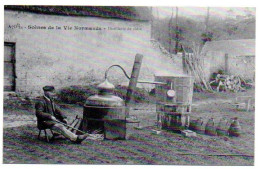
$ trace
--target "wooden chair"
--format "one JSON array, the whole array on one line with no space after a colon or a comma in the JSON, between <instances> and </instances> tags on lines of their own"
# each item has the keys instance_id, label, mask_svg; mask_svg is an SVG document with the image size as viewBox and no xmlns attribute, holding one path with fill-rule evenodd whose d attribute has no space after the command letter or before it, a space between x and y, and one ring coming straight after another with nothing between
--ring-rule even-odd
<instances>
[{"instance_id":1,"label":"wooden chair","mask_svg":"<svg viewBox=\"0 0 260 169\"><path fill-rule=\"evenodd\" d=\"M37 127L39 129L38 138L40 141L41 132L44 131L46 141L49 142L51 141L49 140L54 140L54 134L52 130L48 128L44 128L38 127L38 124ZM52 134L52 136L50 139L47 132L47 130L50 130Z\"/></svg>"},{"instance_id":2,"label":"wooden chair","mask_svg":"<svg viewBox=\"0 0 260 169\"><path fill-rule=\"evenodd\" d=\"M38 138L40 141L41 132L44 131L45 136L45 140L48 142L53 141L55 138L55 136L59 136L60 134L54 132L49 128L47 128L41 125L39 125L38 121L37 124L37 128L39 129ZM75 128L78 128L79 124L80 124L82 119L77 116L76 117L72 122L73 123L69 124L71 126ZM47 130L51 130L50 131L52 135L52 136L50 139L47 132ZM71 132L76 133L76 131L74 129L68 128Z\"/></svg>"},{"instance_id":3,"label":"wooden chair","mask_svg":"<svg viewBox=\"0 0 260 169\"><path fill-rule=\"evenodd\" d=\"M55 136L53 132L50 128L47 128L41 125L39 125L38 121L37 123L37 127L39 131L38 135L38 139L40 140L41 132L44 131L45 136L45 140L48 142L50 142L52 139L53 141ZM51 134L52 132L52 136L50 139L48 133L47 134L47 130L50 130Z\"/></svg>"}]
</instances>

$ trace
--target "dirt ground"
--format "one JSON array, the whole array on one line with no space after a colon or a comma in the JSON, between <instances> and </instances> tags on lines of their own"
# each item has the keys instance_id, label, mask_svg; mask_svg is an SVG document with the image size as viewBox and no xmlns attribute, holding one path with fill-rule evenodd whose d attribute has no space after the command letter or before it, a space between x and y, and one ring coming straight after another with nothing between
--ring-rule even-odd
<instances>
[{"instance_id":1,"label":"dirt ground","mask_svg":"<svg viewBox=\"0 0 260 169\"><path fill-rule=\"evenodd\" d=\"M30 107L16 106L5 106L4 111L3 163L6 164L101 164L145 164L188 165L214 165L243 166L254 165L254 108L247 112L244 109L238 110L232 105L236 96L241 95L254 96L254 90L252 89L246 92L234 93L194 93L191 119L195 119L202 117L205 124L209 118L213 117L218 124L220 118L225 117L228 119L238 117L242 130L241 137L236 138L230 137L209 136L197 133L197 137L185 137L180 134L169 131L162 131L158 134L153 131L156 127L156 113L154 104L145 104L135 105L131 110L130 114L138 117L141 121L142 128L137 128L135 124L127 124L127 139L115 141L105 140L84 140L81 145L73 144L68 140L61 138L57 139L50 143L37 139L38 131L36 127L36 119L34 115L34 109ZM83 107L75 105L65 105L62 109L68 116L70 122L77 115L82 116Z\"/></svg>"}]
</instances>

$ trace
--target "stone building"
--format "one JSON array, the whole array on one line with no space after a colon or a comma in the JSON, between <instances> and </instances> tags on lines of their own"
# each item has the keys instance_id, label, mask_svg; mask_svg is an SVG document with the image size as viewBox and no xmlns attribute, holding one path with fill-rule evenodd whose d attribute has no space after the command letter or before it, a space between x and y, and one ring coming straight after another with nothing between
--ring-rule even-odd
<instances>
[{"instance_id":1,"label":"stone building","mask_svg":"<svg viewBox=\"0 0 260 169\"><path fill-rule=\"evenodd\" d=\"M255 75L255 39L241 39L239 40L224 40L207 42L204 46L202 50L202 52L204 59L204 71L206 75L207 78L209 79L213 72L217 72L219 70L223 70L228 74L233 75L237 75L247 80L250 79L254 81Z\"/></svg>"},{"instance_id":2,"label":"stone building","mask_svg":"<svg viewBox=\"0 0 260 169\"><path fill-rule=\"evenodd\" d=\"M177 66L172 66L172 59L163 55L153 48L150 40L151 34L151 26L150 22L151 14L148 7L121 7L59 6L5 6L4 15L4 49L5 53L4 76L4 93L13 92L28 96L34 96L41 95L41 90L44 85L53 85L57 88L74 85L86 85L101 82L104 78L105 69L114 64L119 64L125 68L128 74L130 74L134 60L135 55L139 53L144 55L143 64L140 75L140 79L151 80L156 71L161 71L174 72ZM118 70L114 70L108 75L113 83L118 84L127 81L123 74Z\"/></svg>"}]
</instances>

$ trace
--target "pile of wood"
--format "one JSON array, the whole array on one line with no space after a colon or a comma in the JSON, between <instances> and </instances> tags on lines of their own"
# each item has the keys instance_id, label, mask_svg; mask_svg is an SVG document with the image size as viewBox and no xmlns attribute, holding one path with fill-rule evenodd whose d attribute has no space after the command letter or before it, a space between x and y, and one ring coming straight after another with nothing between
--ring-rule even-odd
<instances>
[{"instance_id":1,"label":"pile of wood","mask_svg":"<svg viewBox=\"0 0 260 169\"><path fill-rule=\"evenodd\" d=\"M222 91L230 91L234 92L243 91L246 89L242 88L241 83L241 78L238 76L231 75L227 75L217 74L216 78L214 79L216 80L211 81L210 84L217 84L217 89L216 87L217 92Z\"/></svg>"}]
</instances>

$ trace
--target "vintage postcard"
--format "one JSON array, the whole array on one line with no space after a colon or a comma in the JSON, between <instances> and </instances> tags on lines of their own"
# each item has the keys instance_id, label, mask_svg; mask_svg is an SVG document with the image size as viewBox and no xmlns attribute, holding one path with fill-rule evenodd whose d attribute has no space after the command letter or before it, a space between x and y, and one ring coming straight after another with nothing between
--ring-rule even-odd
<instances>
[{"instance_id":1,"label":"vintage postcard","mask_svg":"<svg viewBox=\"0 0 260 169\"><path fill-rule=\"evenodd\" d=\"M220 7L144 6L28 5L4 5L4 30L3 125L3 164L30 164L137 165L216 166L253 166L255 162L255 73L256 7Z\"/></svg>"}]
</instances>

